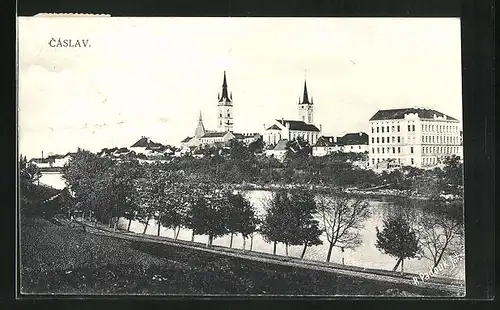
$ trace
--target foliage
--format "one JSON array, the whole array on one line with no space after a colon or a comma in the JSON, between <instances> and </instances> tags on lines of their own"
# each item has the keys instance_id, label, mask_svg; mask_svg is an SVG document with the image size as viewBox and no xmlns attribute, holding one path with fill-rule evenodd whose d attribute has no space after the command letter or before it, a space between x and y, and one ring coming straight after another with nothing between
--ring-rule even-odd
<instances>
[{"instance_id":1,"label":"foliage","mask_svg":"<svg viewBox=\"0 0 500 310\"><path fill-rule=\"evenodd\" d=\"M227 216L227 228L228 232L233 233L241 233L244 238L248 237L251 234L255 231L258 223L258 219L256 215L256 212L252 205L240 192L236 194L229 194L229 202L230 204Z\"/></svg>"},{"instance_id":2,"label":"foliage","mask_svg":"<svg viewBox=\"0 0 500 310\"><path fill-rule=\"evenodd\" d=\"M421 249L419 245L419 241L416 232L410 225L407 219L399 214L383 219L383 227L381 231L377 226L376 229L376 234L377 238L376 242L376 246L381 252L397 258L398 262L395 268L396 269L400 261L402 261L406 258L415 258Z\"/></svg>"},{"instance_id":3,"label":"foliage","mask_svg":"<svg viewBox=\"0 0 500 310\"><path fill-rule=\"evenodd\" d=\"M195 179L190 181L192 186L191 189L194 200L190 205L186 219L186 226L192 229L195 234L203 234L209 236L208 244L210 245L215 237L219 237L225 235L228 231L226 225L226 219L230 205L228 200L229 194L231 191L229 187L218 184L210 180L204 179Z\"/></svg>"},{"instance_id":4,"label":"foliage","mask_svg":"<svg viewBox=\"0 0 500 310\"><path fill-rule=\"evenodd\" d=\"M288 221L290 200L286 191L280 190L273 193L272 198L267 203L267 208L261 227L260 231L265 241L270 242L287 242L286 231L288 228Z\"/></svg>"},{"instance_id":5,"label":"foliage","mask_svg":"<svg viewBox=\"0 0 500 310\"><path fill-rule=\"evenodd\" d=\"M301 257L302 259L307 247L311 245L320 245L322 242L319 237L321 236L322 232L319 227L319 223L315 216L317 212L317 205L314 199L314 195L307 191L299 190L291 194L291 207L287 232L289 233L288 243L292 245L305 245Z\"/></svg>"}]
</instances>

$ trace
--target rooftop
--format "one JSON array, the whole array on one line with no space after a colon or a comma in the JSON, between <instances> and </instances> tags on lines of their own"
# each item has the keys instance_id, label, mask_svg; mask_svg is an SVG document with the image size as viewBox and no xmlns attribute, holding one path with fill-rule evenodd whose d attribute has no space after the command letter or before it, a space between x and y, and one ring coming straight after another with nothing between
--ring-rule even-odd
<instances>
[{"instance_id":1,"label":"rooftop","mask_svg":"<svg viewBox=\"0 0 500 310\"><path fill-rule=\"evenodd\" d=\"M398 109L380 110L374 115L370 118L370 121L379 120L400 119L404 119L405 114L417 114L419 118L424 119L434 119L434 114L438 117L444 117L447 119L456 121L457 119L432 109L414 108L401 108L403 109Z\"/></svg>"},{"instance_id":2,"label":"rooftop","mask_svg":"<svg viewBox=\"0 0 500 310\"><path fill-rule=\"evenodd\" d=\"M309 131L318 132L320 131L316 126L312 124L308 124L302 121L291 120L287 120L283 119L281 120L275 120L277 121L284 126L289 125L289 129L291 130L302 131Z\"/></svg>"},{"instance_id":3,"label":"rooftop","mask_svg":"<svg viewBox=\"0 0 500 310\"><path fill-rule=\"evenodd\" d=\"M339 138L340 143L344 145L362 145L366 144L367 146L369 138L367 134L363 132L359 132L357 133L348 133L343 136L344 137Z\"/></svg>"}]
</instances>

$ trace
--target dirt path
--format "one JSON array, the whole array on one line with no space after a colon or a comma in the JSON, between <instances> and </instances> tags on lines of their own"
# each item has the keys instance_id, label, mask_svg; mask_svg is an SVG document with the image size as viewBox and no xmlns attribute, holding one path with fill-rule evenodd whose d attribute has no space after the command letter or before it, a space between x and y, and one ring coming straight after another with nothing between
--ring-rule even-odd
<instances>
[{"instance_id":1,"label":"dirt path","mask_svg":"<svg viewBox=\"0 0 500 310\"><path fill-rule=\"evenodd\" d=\"M89 223L85 223L88 232L119 238L132 241L151 242L192 249L249 260L296 267L329 272L355 277L359 277L372 280L402 284L407 284L452 292L459 294L465 294L465 289L463 281L437 277L415 283L414 278L421 278L416 274L412 274L406 273L402 275L396 272L342 265L283 256L217 246L213 245L209 247L200 243L181 240L176 240L162 236L145 235L123 231L113 232L113 229L102 225L95 226Z\"/></svg>"}]
</instances>

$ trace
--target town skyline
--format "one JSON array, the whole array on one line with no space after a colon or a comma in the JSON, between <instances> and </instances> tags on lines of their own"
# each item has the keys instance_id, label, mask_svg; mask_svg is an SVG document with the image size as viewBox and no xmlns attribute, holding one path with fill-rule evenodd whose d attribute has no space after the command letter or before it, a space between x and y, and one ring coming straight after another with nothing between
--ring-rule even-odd
<instances>
[{"instance_id":1,"label":"town skyline","mask_svg":"<svg viewBox=\"0 0 500 310\"><path fill-rule=\"evenodd\" d=\"M194 24L192 19L157 19L142 22L138 19L103 19L79 32L93 43L90 52L79 50L53 50L44 45L44 37L34 38L30 18L20 19L19 52L19 152L29 157L38 157L43 154L72 152L79 147L95 151L108 147L129 147L142 136L147 136L156 142L178 146L183 138L192 135L201 111L205 127L210 130L217 130L217 95L221 90L223 72L226 71L228 87L234 97L234 132L261 132L276 119L298 119L297 106L306 79L310 98L314 98L315 125L322 125L322 134L338 136L348 132L368 132L368 119L380 109L415 107L431 108L462 121L461 88L460 28L459 19L321 19L199 19L206 23ZM42 23L44 33L57 27L60 36L64 36L64 19ZM139 42L128 52L123 37L116 38L122 32ZM329 35L336 38L338 44L324 44ZM107 31L96 32L92 27L103 27ZM268 30L262 37L256 35L264 28ZM73 62L63 56L71 52ZM68 31L76 32L74 21ZM169 31L174 23L179 32ZM253 46L267 46L266 52ZM220 36L220 29L226 30L226 36ZM196 32L204 28L204 37ZM146 58L134 57L139 52ZM148 49L141 45L150 41ZM404 35L413 30L414 36Z\"/></svg>"}]
</instances>

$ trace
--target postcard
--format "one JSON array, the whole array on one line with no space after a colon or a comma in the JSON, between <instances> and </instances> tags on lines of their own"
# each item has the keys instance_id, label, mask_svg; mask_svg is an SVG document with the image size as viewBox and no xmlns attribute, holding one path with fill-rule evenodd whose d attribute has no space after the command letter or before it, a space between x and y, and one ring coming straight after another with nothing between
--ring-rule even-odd
<instances>
[{"instance_id":1,"label":"postcard","mask_svg":"<svg viewBox=\"0 0 500 310\"><path fill-rule=\"evenodd\" d=\"M19 283L19 296L46 295L252 296L407 297L465 296L465 264L460 19L454 18L231 18L118 17L83 15L18 17Z\"/></svg>"}]
</instances>

